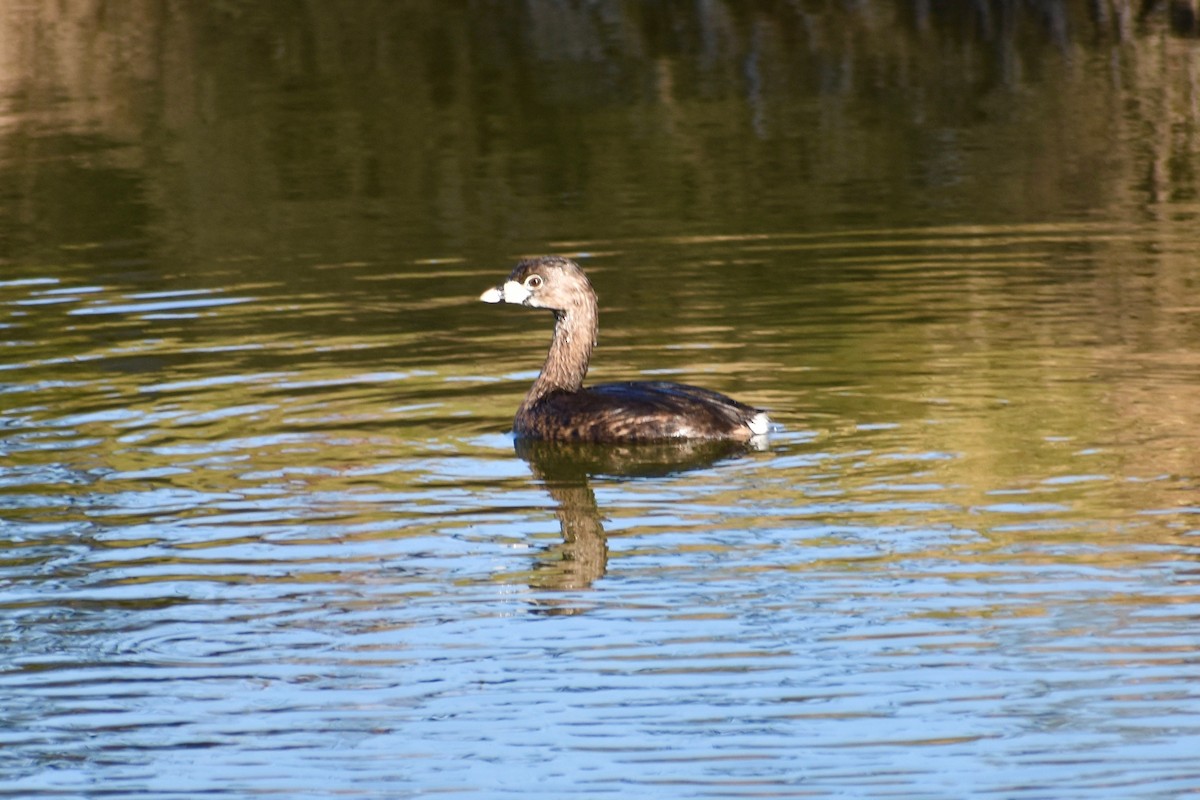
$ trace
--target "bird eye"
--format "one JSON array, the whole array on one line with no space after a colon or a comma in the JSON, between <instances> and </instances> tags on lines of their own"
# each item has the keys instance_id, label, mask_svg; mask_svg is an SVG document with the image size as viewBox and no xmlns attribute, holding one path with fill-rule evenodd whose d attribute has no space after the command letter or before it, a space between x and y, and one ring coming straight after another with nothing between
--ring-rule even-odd
<instances>
[{"instance_id":1,"label":"bird eye","mask_svg":"<svg viewBox=\"0 0 1200 800\"><path fill-rule=\"evenodd\" d=\"M530 289L537 289L542 285L543 281L542 277L537 275L531 275L525 282L526 287Z\"/></svg>"}]
</instances>

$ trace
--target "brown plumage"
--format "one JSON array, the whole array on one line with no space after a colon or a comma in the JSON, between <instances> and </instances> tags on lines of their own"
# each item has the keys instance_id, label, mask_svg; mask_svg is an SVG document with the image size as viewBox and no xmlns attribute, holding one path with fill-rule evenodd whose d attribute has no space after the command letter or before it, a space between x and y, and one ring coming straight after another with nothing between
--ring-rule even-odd
<instances>
[{"instance_id":1,"label":"brown plumage","mask_svg":"<svg viewBox=\"0 0 1200 800\"><path fill-rule=\"evenodd\" d=\"M484 292L480 299L490 303L504 302L552 310L555 318L555 331L544 366L515 414L514 431L519 438L592 441L644 441L674 439L731 439L744 441L766 433L769 423L766 413L711 390L669 382L621 382L582 387L599 327L596 295L584 272L574 261L557 255L521 260L503 285Z\"/></svg>"}]
</instances>

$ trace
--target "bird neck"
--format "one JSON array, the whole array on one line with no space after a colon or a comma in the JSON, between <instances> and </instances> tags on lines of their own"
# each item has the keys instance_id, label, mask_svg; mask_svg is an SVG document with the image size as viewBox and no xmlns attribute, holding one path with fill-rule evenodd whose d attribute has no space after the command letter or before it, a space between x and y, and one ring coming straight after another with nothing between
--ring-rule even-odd
<instances>
[{"instance_id":1,"label":"bird neck","mask_svg":"<svg viewBox=\"0 0 1200 800\"><path fill-rule=\"evenodd\" d=\"M598 329L596 304L594 300L589 303L583 303L563 311L555 311L556 322L553 337L541 372L528 392L522 406L526 410L544 396L555 391L576 392L580 390L587 372Z\"/></svg>"}]
</instances>

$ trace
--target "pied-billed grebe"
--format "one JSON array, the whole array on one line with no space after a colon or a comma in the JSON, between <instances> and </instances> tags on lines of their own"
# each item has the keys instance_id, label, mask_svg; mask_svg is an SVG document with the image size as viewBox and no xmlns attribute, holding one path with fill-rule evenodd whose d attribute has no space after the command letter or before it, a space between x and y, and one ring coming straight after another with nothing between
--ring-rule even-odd
<instances>
[{"instance_id":1,"label":"pied-billed grebe","mask_svg":"<svg viewBox=\"0 0 1200 800\"><path fill-rule=\"evenodd\" d=\"M504 283L483 293L479 299L488 303L507 303L552 310L556 321L554 335L543 368L515 414L514 431L519 438L594 441L647 441L673 439L729 439L745 441L766 434L770 424L766 413L711 390L669 382L621 382L582 387L598 332L597 296L583 271L574 261L557 255L521 260Z\"/></svg>"}]
</instances>

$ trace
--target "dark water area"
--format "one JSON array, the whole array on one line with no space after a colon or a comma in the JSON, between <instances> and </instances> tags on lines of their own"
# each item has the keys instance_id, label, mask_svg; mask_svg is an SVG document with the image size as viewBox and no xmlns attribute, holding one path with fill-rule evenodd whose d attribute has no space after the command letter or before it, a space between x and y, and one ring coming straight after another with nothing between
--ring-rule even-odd
<instances>
[{"instance_id":1,"label":"dark water area","mask_svg":"<svg viewBox=\"0 0 1200 800\"><path fill-rule=\"evenodd\" d=\"M1058 2L332 3L19 1L0 6L0 798L644 796L648 797L1175 798L1200 793L1200 193L1200 42L1192 3ZM777 426L766 445L555 446L513 441L511 417L542 362L550 316L476 302L523 255L554 252L579 259L601 295L601 329L592 380L665 379L700 384L770 409Z\"/></svg>"}]
</instances>

